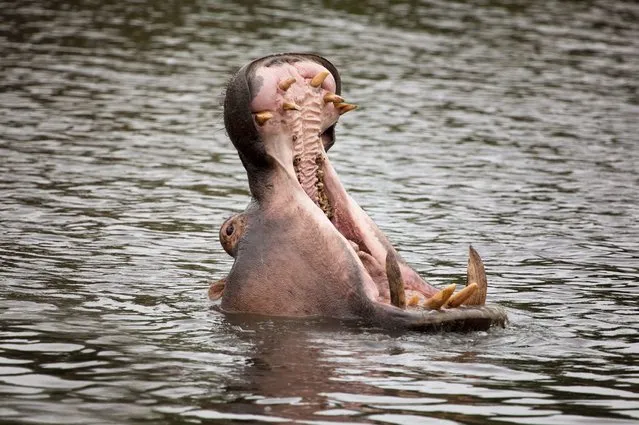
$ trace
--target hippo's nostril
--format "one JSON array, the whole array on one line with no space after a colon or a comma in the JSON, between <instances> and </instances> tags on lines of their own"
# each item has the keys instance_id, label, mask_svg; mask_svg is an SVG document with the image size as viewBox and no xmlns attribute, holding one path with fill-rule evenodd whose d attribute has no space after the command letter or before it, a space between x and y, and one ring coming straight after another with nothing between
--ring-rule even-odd
<instances>
[{"instance_id":1,"label":"hippo's nostril","mask_svg":"<svg viewBox=\"0 0 639 425\"><path fill-rule=\"evenodd\" d=\"M231 225L227 226L226 231L227 236L231 236L234 232L234 226L233 224L229 224Z\"/></svg>"}]
</instances>

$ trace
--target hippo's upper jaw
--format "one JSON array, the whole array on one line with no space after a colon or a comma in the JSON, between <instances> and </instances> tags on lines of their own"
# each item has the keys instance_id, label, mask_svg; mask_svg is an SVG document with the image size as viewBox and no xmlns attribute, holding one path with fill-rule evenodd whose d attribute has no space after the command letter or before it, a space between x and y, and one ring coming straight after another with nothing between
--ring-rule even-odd
<instances>
[{"instance_id":1,"label":"hippo's upper jaw","mask_svg":"<svg viewBox=\"0 0 639 425\"><path fill-rule=\"evenodd\" d=\"M503 324L507 317L499 307L485 307L486 281L479 256L471 249L468 287L454 295L452 286L440 291L425 282L416 272L403 262L379 228L346 192L326 155L335 140L335 125L340 115L355 108L340 97L340 77L334 66L322 57L305 54L284 54L261 58L243 67L231 80L225 98L225 125L246 170L253 200L245 212L232 217L223 224L219 237L225 250L236 259L227 278L211 286L211 298L222 297L222 309L226 311L297 317L320 316L340 318L358 318L389 326L423 329L450 327L457 329L484 329L495 323ZM459 307L462 303L474 307Z\"/></svg>"}]
</instances>

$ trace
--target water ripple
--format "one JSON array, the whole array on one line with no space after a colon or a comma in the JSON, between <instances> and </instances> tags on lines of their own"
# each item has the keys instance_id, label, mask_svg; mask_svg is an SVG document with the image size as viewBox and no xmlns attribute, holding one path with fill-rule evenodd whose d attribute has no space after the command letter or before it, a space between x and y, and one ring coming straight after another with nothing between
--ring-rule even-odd
<instances>
[{"instance_id":1,"label":"water ripple","mask_svg":"<svg viewBox=\"0 0 639 425\"><path fill-rule=\"evenodd\" d=\"M0 421L27 423L259 422L348 423L634 423L639 417L637 390L639 251L637 175L639 11L633 2L452 2L302 1L303 5L286 0L271 2L102 2L91 0L75 2L0 1L0 236ZM309 322L237 322L209 307L206 283L227 273L232 263L217 244L217 230L225 218L245 208L249 194L244 170L224 131L220 102L228 76L244 62L272 51L322 52L338 65L343 75L344 96L361 107L342 118L330 157L346 187L393 241L406 260L435 285L464 282L468 243L479 249L489 274L489 300L507 307L511 322L507 328L462 335L391 335L377 331Z\"/></svg>"}]
</instances>

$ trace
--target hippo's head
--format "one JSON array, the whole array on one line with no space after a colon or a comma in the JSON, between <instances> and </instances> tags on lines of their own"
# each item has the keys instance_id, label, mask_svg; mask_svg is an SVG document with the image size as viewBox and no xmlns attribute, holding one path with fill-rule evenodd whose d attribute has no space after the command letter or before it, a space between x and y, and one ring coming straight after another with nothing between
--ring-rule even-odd
<instances>
[{"instance_id":1,"label":"hippo's head","mask_svg":"<svg viewBox=\"0 0 639 425\"><path fill-rule=\"evenodd\" d=\"M483 329L507 321L503 308L485 306L487 284L483 266L477 253L471 248L466 288L454 294L454 284L440 291L428 284L402 260L379 228L346 192L326 154L335 141L335 125L341 115L356 108L340 97L341 83L337 69L326 59L312 54L279 54L258 59L242 67L229 82L224 104L225 126L246 170L253 199L245 211L228 219L221 228L220 239L224 249L236 259L228 276L210 287L211 298L222 298L221 308L228 313L251 313L276 316L302 317L317 316L363 320L384 326L417 329Z\"/></svg>"}]
</instances>

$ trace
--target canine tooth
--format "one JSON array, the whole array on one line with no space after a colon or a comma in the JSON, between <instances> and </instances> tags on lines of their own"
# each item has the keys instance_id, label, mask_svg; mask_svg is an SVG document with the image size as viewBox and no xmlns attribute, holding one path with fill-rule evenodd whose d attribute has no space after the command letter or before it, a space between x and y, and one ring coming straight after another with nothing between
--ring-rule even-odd
<instances>
[{"instance_id":1,"label":"canine tooth","mask_svg":"<svg viewBox=\"0 0 639 425\"><path fill-rule=\"evenodd\" d=\"M279 82L278 86L281 90L286 91L289 89L292 84L296 82L296 80L294 77L290 77L288 78L283 80Z\"/></svg>"},{"instance_id":2,"label":"canine tooth","mask_svg":"<svg viewBox=\"0 0 639 425\"><path fill-rule=\"evenodd\" d=\"M259 126L263 126L266 122L272 118L273 118L273 114L269 111L263 111L255 114L255 119L256 121Z\"/></svg>"},{"instance_id":3,"label":"canine tooth","mask_svg":"<svg viewBox=\"0 0 639 425\"><path fill-rule=\"evenodd\" d=\"M335 103L335 104L344 102L344 98L336 94L332 93L327 93L323 98L324 102L327 103Z\"/></svg>"},{"instance_id":4,"label":"canine tooth","mask_svg":"<svg viewBox=\"0 0 639 425\"><path fill-rule=\"evenodd\" d=\"M389 250L386 257L386 272L389 284L391 304L402 309L406 307L406 303L404 285L398 263L395 254L390 250Z\"/></svg>"},{"instance_id":5,"label":"canine tooth","mask_svg":"<svg viewBox=\"0 0 639 425\"><path fill-rule=\"evenodd\" d=\"M310 85L313 87L320 87L329 74L330 74L329 71L321 71L313 77L314 78L310 81Z\"/></svg>"},{"instance_id":6,"label":"canine tooth","mask_svg":"<svg viewBox=\"0 0 639 425\"><path fill-rule=\"evenodd\" d=\"M465 287L465 288L451 296L445 306L449 308L454 308L458 307L478 290L479 286L475 283L471 283L471 284Z\"/></svg>"},{"instance_id":7,"label":"canine tooth","mask_svg":"<svg viewBox=\"0 0 639 425\"><path fill-rule=\"evenodd\" d=\"M469 248L469 255L467 271L467 284L471 282L477 283L479 289L471 295L465 302L466 305L484 305L486 301L487 287L487 279L483 263L477 251L471 246Z\"/></svg>"},{"instance_id":8,"label":"canine tooth","mask_svg":"<svg viewBox=\"0 0 639 425\"><path fill-rule=\"evenodd\" d=\"M283 109L286 110L301 110L301 108L300 106L293 102L284 102L283 105Z\"/></svg>"},{"instance_id":9,"label":"canine tooth","mask_svg":"<svg viewBox=\"0 0 639 425\"><path fill-rule=\"evenodd\" d=\"M342 115L348 112L358 108L358 106L354 104L344 103L339 103L335 105L339 110L340 115Z\"/></svg>"},{"instance_id":10,"label":"canine tooth","mask_svg":"<svg viewBox=\"0 0 639 425\"><path fill-rule=\"evenodd\" d=\"M454 283L444 288L424 302L424 307L435 310L439 309L446 303L453 293L456 287Z\"/></svg>"}]
</instances>

